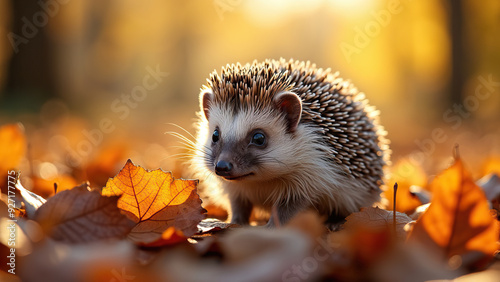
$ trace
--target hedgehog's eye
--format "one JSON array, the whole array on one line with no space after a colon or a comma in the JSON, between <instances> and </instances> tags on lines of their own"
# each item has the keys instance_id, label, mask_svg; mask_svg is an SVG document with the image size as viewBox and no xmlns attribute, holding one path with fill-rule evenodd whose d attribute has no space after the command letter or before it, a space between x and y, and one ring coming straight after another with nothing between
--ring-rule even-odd
<instances>
[{"instance_id":1,"label":"hedgehog's eye","mask_svg":"<svg viewBox=\"0 0 500 282\"><path fill-rule=\"evenodd\" d=\"M266 140L266 138L264 134L260 133L256 133L252 136L251 143L252 144L259 146L263 146L265 144Z\"/></svg>"},{"instance_id":2,"label":"hedgehog's eye","mask_svg":"<svg viewBox=\"0 0 500 282\"><path fill-rule=\"evenodd\" d=\"M213 133L212 138L213 143L214 143L218 142L220 138L220 134L218 129L215 129Z\"/></svg>"}]
</instances>

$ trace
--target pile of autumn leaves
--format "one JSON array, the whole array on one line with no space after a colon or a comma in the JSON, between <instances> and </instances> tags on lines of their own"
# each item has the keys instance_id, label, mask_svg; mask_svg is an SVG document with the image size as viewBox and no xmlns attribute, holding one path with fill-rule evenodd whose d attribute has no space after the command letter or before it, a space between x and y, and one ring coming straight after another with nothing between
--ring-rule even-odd
<instances>
[{"instance_id":1,"label":"pile of autumn leaves","mask_svg":"<svg viewBox=\"0 0 500 282\"><path fill-rule=\"evenodd\" d=\"M498 211L490 208L498 205L500 183L495 174L481 187L476 184L457 156L454 163L431 182L432 199L431 204L418 207L413 215L377 208L366 208L349 216L340 231L328 231L322 224L322 219L312 212L300 214L287 225L271 230L261 227L236 227L206 217L206 212L196 191L197 181L173 179L172 174L161 170L148 171L128 161L117 175L109 179L105 187L92 189L85 183L45 199L28 190L16 178L17 204L17 261L16 277L6 273L5 264L1 266L0 281L17 281L19 276L25 281L40 281L40 276L49 281L155 281L159 280L212 281L218 280L235 281L311 281L329 279L344 281L419 281L457 278L461 281L473 281L500 276L499 261L494 257L499 247L499 230ZM6 195L2 195L0 222L2 229L8 222ZM6 240L0 235L1 259L5 258ZM407 197L409 192L403 189L397 197Z\"/></svg>"}]
</instances>

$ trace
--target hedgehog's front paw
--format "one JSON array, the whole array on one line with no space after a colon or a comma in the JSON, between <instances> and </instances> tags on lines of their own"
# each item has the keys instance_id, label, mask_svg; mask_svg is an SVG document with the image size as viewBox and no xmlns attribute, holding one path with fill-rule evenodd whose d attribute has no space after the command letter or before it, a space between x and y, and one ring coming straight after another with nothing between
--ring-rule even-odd
<instances>
[{"instance_id":1,"label":"hedgehog's front paw","mask_svg":"<svg viewBox=\"0 0 500 282\"><path fill-rule=\"evenodd\" d=\"M230 222L231 224L244 225L248 225L249 223L249 219L238 215L234 215L234 213Z\"/></svg>"},{"instance_id":2,"label":"hedgehog's front paw","mask_svg":"<svg viewBox=\"0 0 500 282\"><path fill-rule=\"evenodd\" d=\"M231 223L234 224L244 225L248 225L249 223L250 216L253 208L252 204L247 200L240 197L235 196L231 197L230 196L231 210Z\"/></svg>"}]
</instances>

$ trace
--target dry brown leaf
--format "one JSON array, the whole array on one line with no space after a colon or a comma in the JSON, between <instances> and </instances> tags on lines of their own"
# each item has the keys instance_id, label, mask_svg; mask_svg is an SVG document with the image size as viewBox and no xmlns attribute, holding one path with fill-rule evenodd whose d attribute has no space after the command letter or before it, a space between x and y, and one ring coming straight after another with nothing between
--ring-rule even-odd
<instances>
[{"instance_id":1,"label":"dry brown leaf","mask_svg":"<svg viewBox=\"0 0 500 282\"><path fill-rule=\"evenodd\" d=\"M129 235L130 239L140 243L150 243L159 239L164 231L169 227L174 227L188 237L197 232L197 225L204 217L204 210L201 206L201 200L196 192L197 180L190 180L174 179L171 173L160 170L148 171L139 166L135 166L129 159L122 170L113 178L109 179L102 191L103 196L121 196L118 202L118 207L137 224Z\"/></svg>"},{"instance_id":2,"label":"dry brown leaf","mask_svg":"<svg viewBox=\"0 0 500 282\"><path fill-rule=\"evenodd\" d=\"M430 206L416 223L408 240L415 240L430 248L439 249L443 257L449 259L457 255L462 257L463 264L468 266L481 267L490 260L497 249L497 245L499 226L498 221L492 217L488 202L481 188L476 185L460 159L457 159L453 165L435 178L431 184L433 192L433 198Z\"/></svg>"},{"instance_id":3,"label":"dry brown leaf","mask_svg":"<svg viewBox=\"0 0 500 282\"><path fill-rule=\"evenodd\" d=\"M133 224L126 216L121 213L117 206L118 197L108 197L100 195L98 191L88 191L88 184L85 183L70 190L63 191L50 198L36 211L35 220L40 223L44 230L55 240L73 243L79 243L105 239L117 239L126 237L132 228Z\"/></svg>"},{"instance_id":4,"label":"dry brown leaf","mask_svg":"<svg viewBox=\"0 0 500 282\"><path fill-rule=\"evenodd\" d=\"M368 207L363 209L359 212L353 213L346 218L346 222L344 225L345 229L352 230L362 228L365 230L371 229L372 230L393 230L393 211L384 210L377 207ZM396 212L396 234L399 239L406 238L406 232L404 228L406 224L407 224L413 220L404 213Z\"/></svg>"},{"instance_id":5,"label":"dry brown leaf","mask_svg":"<svg viewBox=\"0 0 500 282\"><path fill-rule=\"evenodd\" d=\"M387 208L389 210L393 209L394 188L392 186L396 181L398 184L397 196L396 203L396 210L400 212L410 212L422 204L419 199L410 193L410 188L414 185L424 187L427 183L427 177L422 168L414 163L407 159L401 159L393 167L391 171L391 179L386 183L390 184L386 191L384 191L383 196L387 199L389 204Z\"/></svg>"}]
</instances>

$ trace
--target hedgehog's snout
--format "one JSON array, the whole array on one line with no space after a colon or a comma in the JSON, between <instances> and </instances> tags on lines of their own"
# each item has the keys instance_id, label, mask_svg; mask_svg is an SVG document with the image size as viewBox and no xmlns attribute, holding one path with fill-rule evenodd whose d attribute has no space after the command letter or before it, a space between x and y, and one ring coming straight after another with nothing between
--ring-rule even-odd
<instances>
[{"instance_id":1,"label":"hedgehog's snout","mask_svg":"<svg viewBox=\"0 0 500 282\"><path fill-rule=\"evenodd\" d=\"M230 162L223 160L219 160L216 164L215 169L215 173L220 176L230 176L233 168L233 164Z\"/></svg>"}]
</instances>

